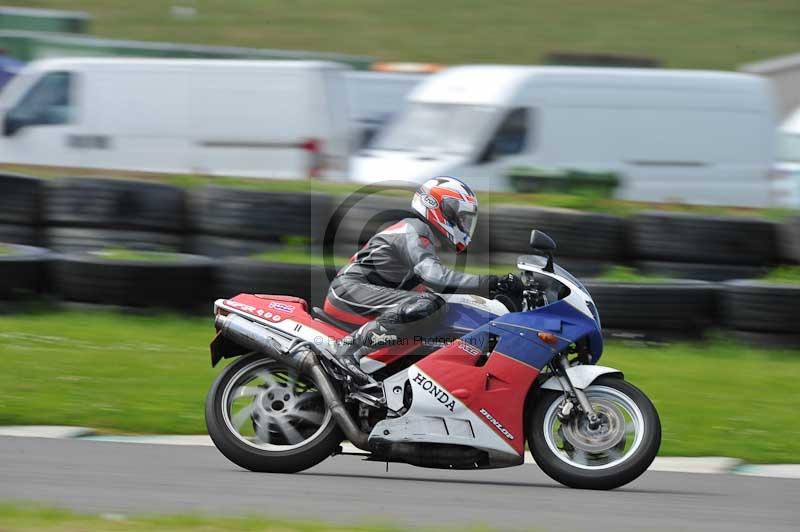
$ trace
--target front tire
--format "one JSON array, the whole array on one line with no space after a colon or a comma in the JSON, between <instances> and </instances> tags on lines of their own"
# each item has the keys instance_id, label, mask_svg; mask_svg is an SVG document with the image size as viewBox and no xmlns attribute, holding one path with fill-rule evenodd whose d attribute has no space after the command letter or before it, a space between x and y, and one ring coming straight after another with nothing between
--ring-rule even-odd
<instances>
[{"instance_id":1,"label":"front tire","mask_svg":"<svg viewBox=\"0 0 800 532\"><path fill-rule=\"evenodd\" d=\"M294 473L313 467L335 452L344 437L311 378L262 355L253 355L242 358L225 368L212 385L206 400L205 415L208 432L216 447L230 460L241 467L255 472Z\"/></svg>"},{"instance_id":2,"label":"front tire","mask_svg":"<svg viewBox=\"0 0 800 532\"><path fill-rule=\"evenodd\" d=\"M586 416L577 413L568 423L558 419L558 410L565 396L562 392L540 390L528 415L528 442L535 461L544 472L553 479L567 486L582 489L613 489L629 483L640 476L650 465L657 454L661 440L661 428L658 414L651 401L638 388L619 378L604 376L597 379L584 391L603 422L599 428L593 429L587 423Z\"/></svg>"}]
</instances>

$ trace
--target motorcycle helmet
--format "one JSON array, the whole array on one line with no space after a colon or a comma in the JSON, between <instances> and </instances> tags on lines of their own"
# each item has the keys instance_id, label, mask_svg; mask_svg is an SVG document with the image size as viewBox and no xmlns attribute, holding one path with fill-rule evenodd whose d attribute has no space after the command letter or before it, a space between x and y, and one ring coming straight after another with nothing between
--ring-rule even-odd
<instances>
[{"instance_id":1,"label":"motorcycle helmet","mask_svg":"<svg viewBox=\"0 0 800 532\"><path fill-rule=\"evenodd\" d=\"M478 201L474 193L469 186L456 178L443 176L431 179L422 184L415 193L412 202L412 207L419 217L425 221L436 231L446 238L455 248L458 253L464 251L470 244L477 222Z\"/></svg>"}]
</instances>

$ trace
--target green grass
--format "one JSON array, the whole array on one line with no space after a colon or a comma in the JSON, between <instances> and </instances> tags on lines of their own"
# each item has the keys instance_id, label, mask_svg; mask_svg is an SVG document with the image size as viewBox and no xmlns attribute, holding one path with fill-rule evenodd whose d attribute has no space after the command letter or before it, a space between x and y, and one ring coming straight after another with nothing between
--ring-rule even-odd
<instances>
[{"instance_id":1,"label":"green grass","mask_svg":"<svg viewBox=\"0 0 800 532\"><path fill-rule=\"evenodd\" d=\"M173 261L179 258L179 254L168 252L147 251L139 250L134 250L123 248L111 248L93 253L105 259L113 261L126 261L149 262L168 262Z\"/></svg>"},{"instance_id":2,"label":"green grass","mask_svg":"<svg viewBox=\"0 0 800 532\"><path fill-rule=\"evenodd\" d=\"M455 63L486 62L531 64L539 62L548 51L577 51L623 53L658 57L671 67L732 69L742 63L797 51L800 47L800 34L797 30L800 6L796 0L699 0L671 3L636 0L575 0L569 3L552 0L510 0L499 5L479 0L433 2L418 0L395 2L363 0L339 0L335 2L259 0L195 1L198 12L194 18L176 18L170 15L170 2L143 0L133 3L120 0L11 0L6 4L88 11L93 16L92 33L106 37L326 51L371 55L381 60Z\"/></svg>"},{"instance_id":3,"label":"green grass","mask_svg":"<svg viewBox=\"0 0 800 532\"><path fill-rule=\"evenodd\" d=\"M271 250L255 254L251 258L261 261L268 262L272 262L321 266L326 265L325 257L318 252L307 249L300 249L291 246L287 246L276 250ZM338 256L333 256L333 263L338 267L347 263L350 258Z\"/></svg>"},{"instance_id":4,"label":"green grass","mask_svg":"<svg viewBox=\"0 0 800 532\"><path fill-rule=\"evenodd\" d=\"M124 532L149 531L170 532L196 530L219 532L255 531L266 532L310 532L321 531L385 532L402 530L399 528L386 525L336 525L310 521L279 520L258 516L236 517L214 517L198 515L161 515L145 516L114 514L91 515L35 505L5 503L0 505L0 530L7 532L41 530L69 532L81 531Z\"/></svg>"},{"instance_id":5,"label":"green grass","mask_svg":"<svg viewBox=\"0 0 800 532\"><path fill-rule=\"evenodd\" d=\"M598 280L614 282L643 283L656 283L669 281L668 278L657 276L641 274L636 269L629 267L617 265L611 267L595 278Z\"/></svg>"},{"instance_id":6,"label":"green grass","mask_svg":"<svg viewBox=\"0 0 800 532\"><path fill-rule=\"evenodd\" d=\"M0 316L0 360L4 361L0 379L0 424L63 424L87 426L114 432L195 434L204 432L203 410L204 396L218 370L210 367L208 344L213 334L212 318L187 318L168 315L130 315L96 311L59 311ZM800 428L796 422L800 401L796 386L800 375L800 351L759 349L720 340L658 347L610 341L602 363L622 369L629 380L644 390L653 400L661 414L664 431L662 455L719 455L739 457L754 462L800 462Z\"/></svg>"},{"instance_id":7,"label":"green grass","mask_svg":"<svg viewBox=\"0 0 800 532\"><path fill-rule=\"evenodd\" d=\"M790 266L781 266L774 269L764 278L765 281L776 284L800 284L800 266Z\"/></svg>"}]
</instances>

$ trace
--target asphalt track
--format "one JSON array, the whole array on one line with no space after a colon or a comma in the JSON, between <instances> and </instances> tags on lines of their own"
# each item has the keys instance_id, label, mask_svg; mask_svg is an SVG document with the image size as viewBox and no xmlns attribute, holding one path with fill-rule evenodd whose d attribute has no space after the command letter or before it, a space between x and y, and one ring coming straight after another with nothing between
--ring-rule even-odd
<instances>
[{"instance_id":1,"label":"asphalt track","mask_svg":"<svg viewBox=\"0 0 800 532\"><path fill-rule=\"evenodd\" d=\"M579 532L700 530L705 531L795 531L800 529L800 481L716 474L648 473L628 486L607 493L567 489L550 480L533 465L493 471L441 471L391 464L387 474L383 463L366 462L353 456L337 456L306 472L294 475L249 474L228 462L215 448L12 437L0 437L0 501L29 501L90 512L121 513L265 514L280 517L327 520L344 523L386 522L430 527L484 524L497 529L528 529Z\"/></svg>"}]
</instances>

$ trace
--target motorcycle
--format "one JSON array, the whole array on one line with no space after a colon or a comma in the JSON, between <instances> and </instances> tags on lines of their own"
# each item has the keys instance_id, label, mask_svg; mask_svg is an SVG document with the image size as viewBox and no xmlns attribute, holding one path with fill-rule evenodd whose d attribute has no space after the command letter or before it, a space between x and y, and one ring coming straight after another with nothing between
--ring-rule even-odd
<instances>
[{"instance_id":1,"label":"motorcycle","mask_svg":"<svg viewBox=\"0 0 800 532\"><path fill-rule=\"evenodd\" d=\"M460 294L445 295L448 311L439 333L379 349L360 360L362 369L373 377L376 384L357 386L334 356L335 342L356 328L332 318L298 297L244 294L215 302L216 335L211 345L212 367L224 358L238 357L219 374L207 397L205 414L208 432L217 448L233 463L251 471L289 473L305 470L342 451L345 438L369 460L406 463L429 468L466 469L498 468L524 464L526 442L536 463L548 476L569 487L588 489L613 489L635 480L650 466L660 446L661 428L657 410L643 392L623 379L621 370L597 365L603 349L600 318L591 296L581 282L552 260L556 243L542 231L531 232L533 254L520 256L517 264L524 287L521 294L499 293L492 299Z\"/></svg>"}]
</instances>

